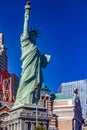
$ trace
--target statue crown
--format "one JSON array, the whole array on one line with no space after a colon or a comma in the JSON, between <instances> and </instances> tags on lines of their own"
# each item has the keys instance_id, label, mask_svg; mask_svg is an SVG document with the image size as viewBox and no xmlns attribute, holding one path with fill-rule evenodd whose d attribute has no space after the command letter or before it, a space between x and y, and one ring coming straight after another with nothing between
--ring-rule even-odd
<instances>
[{"instance_id":1,"label":"statue crown","mask_svg":"<svg viewBox=\"0 0 87 130\"><path fill-rule=\"evenodd\" d=\"M29 34L32 34L36 36L37 37L39 37L40 32L39 31L39 30L35 28L36 29L32 29L32 27L29 32L31 33Z\"/></svg>"}]
</instances>

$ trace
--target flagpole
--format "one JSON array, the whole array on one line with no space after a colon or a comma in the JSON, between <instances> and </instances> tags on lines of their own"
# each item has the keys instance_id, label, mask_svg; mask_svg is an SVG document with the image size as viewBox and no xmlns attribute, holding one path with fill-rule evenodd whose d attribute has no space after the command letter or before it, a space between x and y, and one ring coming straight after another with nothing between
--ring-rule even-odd
<instances>
[{"instance_id":1,"label":"flagpole","mask_svg":"<svg viewBox=\"0 0 87 130\"><path fill-rule=\"evenodd\" d=\"M36 106L36 127L38 124L38 103Z\"/></svg>"},{"instance_id":2,"label":"flagpole","mask_svg":"<svg viewBox=\"0 0 87 130\"><path fill-rule=\"evenodd\" d=\"M37 82L35 82L34 91L35 89L35 95L36 107L36 127L38 124L38 91Z\"/></svg>"}]
</instances>

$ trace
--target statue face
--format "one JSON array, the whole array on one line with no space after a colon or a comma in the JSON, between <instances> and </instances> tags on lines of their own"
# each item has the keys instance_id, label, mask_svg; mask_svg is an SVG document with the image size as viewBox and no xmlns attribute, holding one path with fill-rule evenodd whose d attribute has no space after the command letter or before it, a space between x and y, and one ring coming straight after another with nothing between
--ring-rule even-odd
<instances>
[{"instance_id":1,"label":"statue face","mask_svg":"<svg viewBox=\"0 0 87 130\"><path fill-rule=\"evenodd\" d=\"M36 32L30 32L30 39L32 42L36 42L37 35Z\"/></svg>"}]
</instances>

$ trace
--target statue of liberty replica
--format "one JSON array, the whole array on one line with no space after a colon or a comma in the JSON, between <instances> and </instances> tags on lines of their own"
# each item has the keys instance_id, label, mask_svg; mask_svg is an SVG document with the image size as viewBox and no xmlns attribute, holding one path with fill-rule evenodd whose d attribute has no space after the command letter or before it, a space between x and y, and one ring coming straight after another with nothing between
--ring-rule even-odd
<instances>
[{"instance_id":1,"label":"statue of liberty replica","mask_svg":"<svg viewBox=\"0 0 87 130\"><path fill-rule=\"evenodd\" d=\"M43 83L42 68L45 68L48 63L50 60L50 56L46 54L42 55L41 55L39 50L36 44L36 38L38 37L38 33L36 29L33 29L29 30L29 21L30 11L31 9L30 2L27 2L25 6L25 10L24 25L23 32L21 36L21 47L22 53L21 57L22 63L22 69L21 78L19 86L16 97L16 100L9 115L8 120L7 130L33 130L34 126L38 124L43 124L46 129L47 130L48 128L48 123L51 118L47 112L46 110L47 110L44 106L38 103L36 105L35 100L35 86L37 86L38 94L39 96L38 101L39 103L41 87L42 89L43 87ZM38 107L38 112L37 109L37 105Z\"/></svg>"},{"instance_id":2,"label":"statue of liberty replica","mask_svg":"<svg viewBox=\"0 0 87 130\"><path fill-rule=\"evenodd\" d=\"M15 105L15 106L19 105L17 106L28 104L33 104L34 102L34 85L37 84L38 89L38 93L42 85L43 81L42 71L41 69L46 67L46 66L50 60L50 56L45 54L46 55L41 55L39 50L36 44L36 40L38 36L38 31L35 29L33 29L29 30L29 21L30 11L31 9L30 2L27 2L25 6L25 10L24 27L23 32L21 36L21 46L22 54L21 58L22 62L22 69L21 78L19 86L17 93Z\"/></svg>"}]
</instances>

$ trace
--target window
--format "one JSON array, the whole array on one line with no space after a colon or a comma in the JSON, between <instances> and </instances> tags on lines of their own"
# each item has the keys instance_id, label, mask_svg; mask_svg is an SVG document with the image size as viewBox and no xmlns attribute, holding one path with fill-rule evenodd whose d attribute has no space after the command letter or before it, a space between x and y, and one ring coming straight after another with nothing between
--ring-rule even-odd
<instances>
[{"instance_id":1,"label":"window","mask_svg":"<svg viewBox=\"0 0 87 130\"><path fill-rule=\"evenodd\" d=\"M86 105L87 103L87 97L86 99Z\"/></svg>"}]
</instances>

